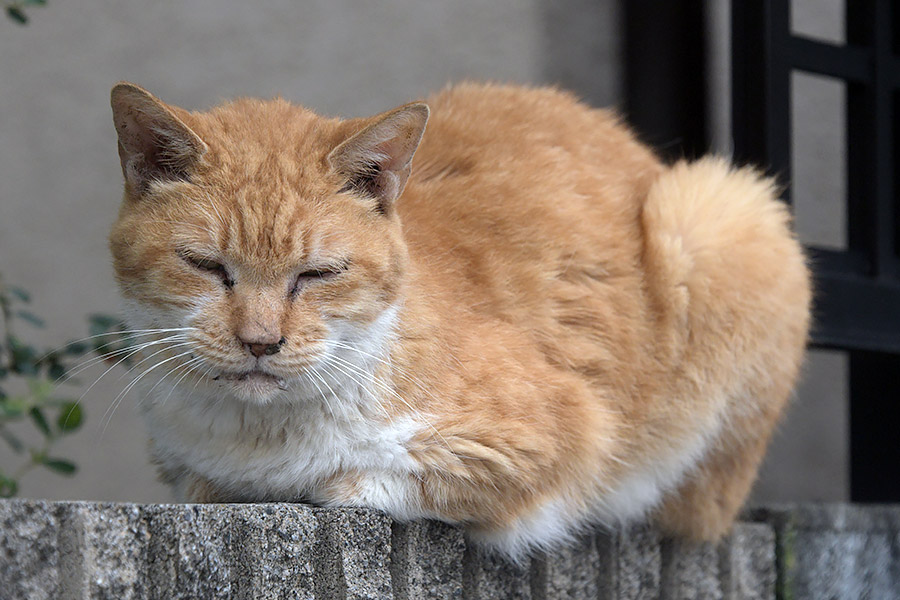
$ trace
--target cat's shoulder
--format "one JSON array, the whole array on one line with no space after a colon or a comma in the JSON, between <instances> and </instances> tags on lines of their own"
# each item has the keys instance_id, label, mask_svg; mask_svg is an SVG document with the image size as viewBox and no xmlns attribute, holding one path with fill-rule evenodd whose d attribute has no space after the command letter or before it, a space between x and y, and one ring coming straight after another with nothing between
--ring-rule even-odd
<instances>
[{"instance_id":1,"label":"cat's shoulder","mask_svg":"<svg viewBox=\"0 0 900 600\"><path fill-rule=\"evenodd\" d=\"M428 103L433 106L438 106L462 110L468 108L477 110L486 107L497 107L495 108L530 106L545 108L557 107L571 109L576 107L587 108L573 92L550 86L534 86L493 82L466 81L447 86L428 98Z\"/></svg>"},{"instance_id":2,"label":"cat's shoulder","mask_svg":"<svg viewBox=\"0 0 900 600\"><path fill-rule=\"evenodd\" d=\"M497 166L511 160L518 164L520 172L532 163L548 164L556 161L558 152L580 155L592 148L619 152L625 147L638 151L630 133L614 111L590 107L572 93L553 87L538 87L493 83L465 82L448 87L425 100L431 109L431 115L422 145L417 153L418 164L423 165L434 158L457 154L471 155L475 162Z\"/></svg>"},{"instance_id":3,"label":"cat's shoulder","mask_svg":"<svg viewBox=\"0 0 900 600\"><path fill-rule=\"evenodd\" d=\"M619 126L620 120L613 110L593 108L571 92L551 86L530 86L484 82L466 82L449 86L425 100L432 109L433 121L438 122L460 120L475 126L483 126L510 124L523 121L552 128L561 122L576 123L589 118L595 125L600 121L611 127Z\"/></svg>"}]
</instances>

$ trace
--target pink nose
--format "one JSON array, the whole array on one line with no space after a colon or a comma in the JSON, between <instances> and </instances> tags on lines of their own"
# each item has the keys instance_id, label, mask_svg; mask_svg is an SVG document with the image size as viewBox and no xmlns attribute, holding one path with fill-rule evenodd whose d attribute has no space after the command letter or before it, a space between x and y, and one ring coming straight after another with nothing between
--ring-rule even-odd
<instances>
[{"instance_id":1,"label":"pink nose","mask_svg":"<svg viewBox=\"0 0 900 600\"><path fill-rule=\"evenodd\" d=\"M258 358L265 355L272 355L278 353L286 342L286 338L282 337L277 342L273 343L267 340L257 340L253 341L241 340L244 346L249 350L251 354Z\"/></svg>"}]
</instances>

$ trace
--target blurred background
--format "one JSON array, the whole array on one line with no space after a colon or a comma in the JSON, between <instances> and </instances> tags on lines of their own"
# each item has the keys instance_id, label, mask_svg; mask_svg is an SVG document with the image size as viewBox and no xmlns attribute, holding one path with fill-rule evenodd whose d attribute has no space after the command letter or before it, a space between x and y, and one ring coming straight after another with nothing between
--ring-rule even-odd
<instances>
[{"instance_id":1,"label":"blurred background","mask_svg":"<svg viewBox=\"0 0 900 600\"><path fill-rule=\"evenodd\" d=\"M644 138L670 156L711 151L732 154L731 109L730 4L727 0L672 4L694 7L693 26L702 22L701 43L683 39L683 47L703 69L675 74L703 96L687 103L654 90L652 45L642 44L646 36L694 35L677 12L658 32L660 18L642 21L640 4L619 0L460 0L424 3L416 0L385 0L368 3L347 0L191 1L89 0L49 3L45 6L24 6L29 24L0 20L0 272L4 281L31 292L31 309L45 319L45 328L17 324L17 333L44 348L87 335L86 314L118 312L118 300L105 238L120 203L121 176L108 100L111 84L123 79L138 83L166 101L191 109L204 109L232 96L281 96L329 115L354 116L373 114L464 79L558 85L575 91L592 105L613 107L638 124ZM778 432L753 496L755 501L849 499L848 358L842 351L814 350L789 415ZM84 422L79 431L60 440L52 451L77 463L80 471L66 479L48 469L35 469L22 479L19 494L28 497L154 502L172 499L146 460L145 433L135 409L137 398L131 393L113 410L114 400L130 379L117 368L93 387L84 398ZM845 245L845 88L813 74L793 78L793 195L799 235L805 242L837 247ZM790 27L804 34L843 44L844 8L841 0L794 0ZM654 116L680 110L685 121L700 119L692 139L653 125ZM78 397L106 368L100 367L81 373L67 396ZM22 460L0 439L0 469ZM642 60L650 79L639 79L633 66Z\"/></svg>"}]
</instances>

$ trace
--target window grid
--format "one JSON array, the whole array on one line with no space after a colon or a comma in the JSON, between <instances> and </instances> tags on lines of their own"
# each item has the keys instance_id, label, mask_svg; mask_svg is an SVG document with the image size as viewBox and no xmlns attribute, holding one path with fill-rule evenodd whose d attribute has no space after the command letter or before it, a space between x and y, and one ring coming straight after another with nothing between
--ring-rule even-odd
<instances>
[{"instance_id":1,"label":"window grid","mask_svg":"<svg viewBox=\"0 0 900 600\"><path fill-rule=\"evenodd\" d=\"M894 118L900 86L900 58L893 53L893 30L896 17L888 0L854 0L847 14L847 45L840 45L806 38L790 32L790 0L734 0L732 13L733 115L735 154L738 161L767 166L785 188L784 199L790 203L791 160L791 72L800 71L841 79L847 84L847 251L809 247L817 280L816 322L812 342L819 347L900 353L900 261L897 254L898 220L894 173L898 165L894 150L898 137Z\"/></svg>"}]
</instances>

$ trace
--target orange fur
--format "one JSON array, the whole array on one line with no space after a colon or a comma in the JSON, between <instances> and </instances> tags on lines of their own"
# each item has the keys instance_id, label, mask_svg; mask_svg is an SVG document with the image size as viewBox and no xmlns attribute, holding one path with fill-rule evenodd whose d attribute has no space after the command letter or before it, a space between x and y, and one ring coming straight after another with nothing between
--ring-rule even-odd
<instances>
[{"instance_id":1,"label":"orange fur","mask_svg":"<svg viewBox=\"0 0 900 600\"><path fill-rule=\"evenodd\" d=\"M118 280L136 322L146 327L191 327L185 342L196 364L171 389L189 411L192 389L211 390L208 431L226 431L225 412L241 422L227 442L211 433L202 442L226 455L247 455L247 472L223 469L213 453L193 449L183 413L164 413L163 402L145 401L157 459L201 500L306 498L337 505L372 504L400 517L431 516L468 525L474 534L514 554L524 548L551 543L590 521L610 522L651 512L670 531L708 540L725 533L749 491L767 442L796 380L809 326L810 281L803 255L769 181L715 159L665 166L608 112L590 109L558 90L470 84L453 87L427 100L432 117L419 143L429 108L415 103L371 119L329 120L284 101L239 100L200 114L169 107L135 86L120 83L112 94L126 184L125 202L110 238ZM314 402L291 387L326 356L338 322L365 331L392 310L398 316L372 353L382 359L364 367L335 363L334 380L356 374L365 399L359 418L388 429L409 418L427 423L402 441L403 469L342 458L322 476L295 487L252 479L262 449L283 447L305 433L283 424ZM267 373L256 384L212 382L212 375L260 368ZM404 491L404 500L378 500L366 482ZM324 279L307 276L296 292L292 282L309 269L326 269ZM246 349L254 343L278 353L252 359ZM268 415L279 415L278 431L257 427ZM202 258L226 270L209 272Z\"/></svg>"}]
</instances>

